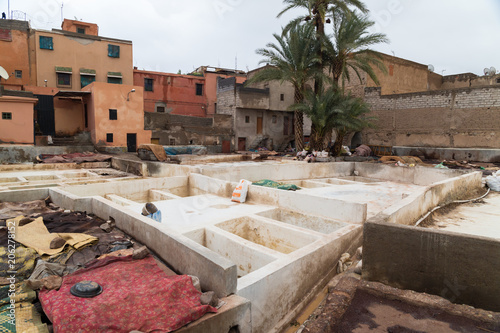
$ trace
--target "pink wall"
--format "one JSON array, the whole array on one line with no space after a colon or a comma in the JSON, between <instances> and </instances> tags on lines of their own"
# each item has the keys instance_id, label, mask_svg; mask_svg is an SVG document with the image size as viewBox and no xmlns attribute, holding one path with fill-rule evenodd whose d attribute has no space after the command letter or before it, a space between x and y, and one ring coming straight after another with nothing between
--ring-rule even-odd
<instances>
[{"instance_id":1,"label":"pink wall","mask_svg":"<svg viewBox=\"0 0 500 333\"><path fill-rule=\"evenodd\" d=\"M151 131L144 130L143 92L143 88L136 86L111 84L100 82L95 82L81 90L92 92L92 96L86 99L88 114L89 129L91 133L92 141L96 144L101 145L121 147L127 146L127 134L135 133L137 136L137 145L151 143ZM117 109L117 120L109 120L109 109ZM107 133L113 133L113 143L106 142L106 137ZM135 92L128 94L134 88Z\"/></svg>"},{"instance_id":2,"label":"pink wall","mask_svg":"<svg viewBox=\"0 0 500 333\"><path fill-rule=\"evenodd\" d=\"M34 144L34 105L38 99L20 97L2 96L0 99L0 143L32 144ZM13 119L7 120L2 119L2 113L10 113Z\"/></svg>"}]
</instances>

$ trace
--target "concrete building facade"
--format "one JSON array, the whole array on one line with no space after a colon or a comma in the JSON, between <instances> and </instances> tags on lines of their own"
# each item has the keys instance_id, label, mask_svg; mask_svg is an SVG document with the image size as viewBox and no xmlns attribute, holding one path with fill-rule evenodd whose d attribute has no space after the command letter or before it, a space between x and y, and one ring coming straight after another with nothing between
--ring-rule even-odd
<instances>
[{"instance_id":1,"label":"concrete building facade","mask_svg":"<svg viewBox=\"0 0 500 333\"><path fill-rule=\"evenodd\" d=\"M0 79L0 83L7 89L14 90L23 90L23 87L30 84L32 62L29 44L30 35L32 32L28 22L13 20L6 20L0 20L0 50L0 65L6 70L9 75L8 80Z\"/></svg>"},{"instance_id":2,"label":"concrete building facade","mask_svg":"<svg viewBox=\"0 0 500 333\"><path fill-rule=\"evenodd\" d=\"M0 144L34 144L34 105L38 100L28 93L21 92L17 93L6 94L5 90L1 88L0 93Z\"/></svg>"}]
</instances>

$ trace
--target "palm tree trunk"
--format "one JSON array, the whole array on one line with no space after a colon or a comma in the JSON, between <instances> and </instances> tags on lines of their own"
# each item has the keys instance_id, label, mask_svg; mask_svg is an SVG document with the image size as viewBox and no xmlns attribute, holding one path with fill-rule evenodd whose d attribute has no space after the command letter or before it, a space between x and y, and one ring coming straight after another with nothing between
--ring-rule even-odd
<instances>
[{"instance_id":1,"label":"palm tree trunk","mask_svg":"<svg viewBox=\"0 0 500 333\"><path fill-rule=\"evenodd\" d=\"M340 156L342 150L343 142L346 132L344 129L340 129L338 130L337 131L337 137L333 147L332 155L335 156Z\"/></svg>"},{"instance_id":2,"label":"palm tree trunk","mask_svg":"<svg viewBox=\"0 0 500 333\"><path fill-rule=\"evenodd\" d=\"M299 111L295 111L294 114L295 137L295 141L296 151L298 152L303 150L304 148L303 128L304 122L304 117L303 112ZM298 88L295 88L294 101L297 104L303 101L303 95L302 91Z\"/></svg>"}]
</instances>

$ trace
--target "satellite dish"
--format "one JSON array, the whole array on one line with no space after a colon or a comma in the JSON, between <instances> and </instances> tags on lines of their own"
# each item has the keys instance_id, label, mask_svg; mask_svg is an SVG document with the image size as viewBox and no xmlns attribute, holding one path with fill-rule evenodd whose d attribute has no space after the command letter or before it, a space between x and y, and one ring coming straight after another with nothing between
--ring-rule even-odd
<instances>
[{"instance_id":1,"label":"satellite dish","mask_svg":"<svg viewBox=\"0 0 500 333\"><path fill-rule=\"evenodd\" d=\"M9 76L7 72L4 68L0 66L0 77L5 79L6 81L9 77Z\"/></svg>"},{"instance_id":2,"label":"satellite dish","mask_svg":"<svg viewBox=\"0 0 500 333\"><path fill-rule=\"evenodd\" d=\"M490 73L490 69L489 68L485 68L484 71L484 75L488 76Z\"/></svg>"},{"instance_id":3,"label":"satellite dish","mask_svg":"<svg viewBox=\"0 0 500 333\"><path fill-rule=\"evenodd\" d=\"M490 69L490 75L496 75L496 68L492 66Z\"/></svg>"},{"instance_id":4,"label":"satellite dish","mask_svg":"<svg viewBox=\"0 0 500 333\"><path fill-rule=\"evenodd\" d=\"M433 65L431 64L429 65L428 66L428 70L432 72L434 72L435 69Z\"/></svg>"}]
</instances>

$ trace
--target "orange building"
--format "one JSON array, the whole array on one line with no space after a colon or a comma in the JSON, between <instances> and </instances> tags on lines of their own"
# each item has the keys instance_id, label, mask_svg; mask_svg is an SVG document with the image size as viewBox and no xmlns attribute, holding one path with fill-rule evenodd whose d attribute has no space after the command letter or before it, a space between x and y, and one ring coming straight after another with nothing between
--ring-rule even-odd
<instances>
[{"instance_id":1,"label":"orange building","mask_svg":"<svg viewBox=\"0 0 500 333\"><path fill-rule=\"evenodd\" d=\"M144 87L144 111L149 112L158 112L201 117L206 117L206 113L207 103L205 78L193 75L184 75L156 72L140 70L134 69L134 85Z\"/></svg>"},{"instance_id":2,"label":"orange building","mask_svg":"<svg viewBox=\"0 0 500 333\"><path fill-rule=\"evenodd\" d=\"M16 96L10 96L2 95L0 90L0 143L19 144L34 144L34 114L34 105L37 101L37 99L28 97ZM24 93L21 95L29 95L28 93Z\"/></svg>"},{"instance_id":3,"label":"orange building","mask_svg":"<svg viewBox=\"0 0 500 333\"><path fill-rule=\"evenodd\" d=\"M9 73L9 80L0 79L2 84L6 89L13 90L22 90L24 86L30 84L30 64L29 39L30 30L29 23L24 21L10 20L0 20L0 65Z\"/></svg>"},{"instance_id":4,"label":"orange building","mask_svg":"<svg viewBox=\"0 0 500 333\"><path fill-rule=\"evenodd\" d=\"M96 24L70 20L65 19L62 25L63 30L52 29L52 31L36 30L31 37L32 52L35 58L36 66L35 74L36 80L34 86L56 87L62 90L79 90L94 81L129 85L133 85L133 61L132 42L128 41L98 36L98 28Z\"/></svg>"},{"instance_id":5,"label":"orange building","mask_svg":"<svg viewBox=\"0 0 500 333\"><path fill-rule=\"evenodd\" d=\"M82 92L88 92L91 94L85 97L86 118L87 126L91 134L92 142L98 146L117 147L127 147L127 151L131 152L135 152L139 144L151 143L151 131L144 129L144 113L142 112L144 101L144 91L142 87L127 85L115 85L99 82L94 82L84 88Z\"/></svg>"}]
</instances>

